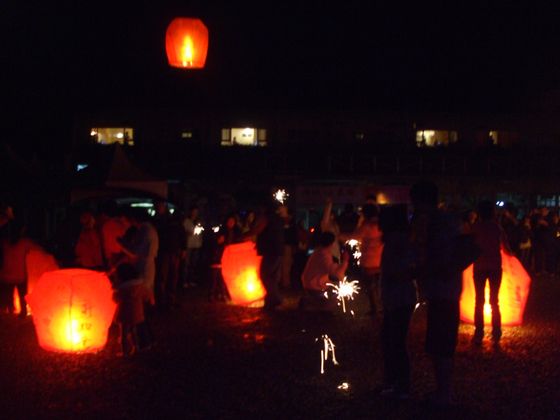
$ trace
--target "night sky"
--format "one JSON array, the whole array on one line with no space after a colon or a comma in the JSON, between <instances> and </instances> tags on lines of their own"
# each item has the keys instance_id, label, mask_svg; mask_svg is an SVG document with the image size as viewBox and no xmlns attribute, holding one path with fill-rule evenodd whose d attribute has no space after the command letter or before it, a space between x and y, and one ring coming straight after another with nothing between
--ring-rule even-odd
<instances>
[{"instance_id":1,"label":"night sky","mask_svg":"<svg viewBox=\"0 0 560 420\"><path fill-rule=\"evenodd\" d=\"M23 0L0 6L2 46L2 97L0 102L4 137L35 135L47 126L52 135L68 136L76 112L128 107L190 107L355 108L397 111L522 111L541 94L560 87L560 23L558 11L528 2L504 2L502 6L461 2L453 6L436 6L429 2L299 1L134 1L92 2ZM188 71L168 67L165 52L165 30L175 16L200 17L208 28L211 36L205 69ZM52 127L61 127L60 132L54 135Z\"/></svg>"}]
</instances>

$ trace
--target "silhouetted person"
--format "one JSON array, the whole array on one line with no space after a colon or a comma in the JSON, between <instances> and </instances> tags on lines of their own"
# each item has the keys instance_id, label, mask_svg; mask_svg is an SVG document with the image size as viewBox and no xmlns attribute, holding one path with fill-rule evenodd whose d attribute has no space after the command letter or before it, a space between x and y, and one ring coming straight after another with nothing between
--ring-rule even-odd
<instances>
[{"instance_id":1,"label":"silhouetted person","mask_svg":"<svg viewBox=\"0 0 560 420\"><path fill-rule=\"evenodd\" d=\"M482 251L482 255L474 262L473 275L475 290L475 333L473 339L474 344L481 345L484 335L484 320L485 286L488 280L490 294L489 298L492 309L492 336L495 342L499 341L502 335L501 326L501 316L499 306L498 296L502 278L502 267L501 248L508 254L511 254L506 235L502 227L494 221L494 204L489 201L482 201L479 206L478 212L481 220L473 225L473 230L477 243Z\"/></svg>"}]
</instances>

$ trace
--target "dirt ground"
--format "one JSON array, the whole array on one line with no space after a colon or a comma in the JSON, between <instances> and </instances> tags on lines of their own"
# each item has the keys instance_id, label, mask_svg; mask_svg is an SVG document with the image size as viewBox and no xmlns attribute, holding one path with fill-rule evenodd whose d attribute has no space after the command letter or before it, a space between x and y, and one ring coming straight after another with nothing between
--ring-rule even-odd
<instances>
[{"instance_id":1,"label":"dirt ground","mask_svg":"<svg viewBox=\"0 0 560 420\"><path fill-rule=\"evenodd\" d=\"M23 322L6 314L0 315L0 416L4 419L262 419L389 419L560 419L560 304L560 278L539 277L533 279L523 325L505 328L501 343L496 347L487 337L481 348L471 345L473 326L461 323L456 362L455 387L456 405L444 412L423 408L422 397L435 387L431 364L424 351L425 307L420 307L413 316L409 336L409 348L412 364L413 396L406 403L388 400L372 393L382 378L380 335L381 318L368 316L365 297L361 294L347 304L347 313L340 310L334 315L297 309L299 291L284 292L286 303L275 313L223 303L209 303L205 287L186 288L181 307L156 312L153 319L158 343L152 350L126 358L117 357L119 328L111 327L107 346L96 354L66 354L45 351L39 347L31 317ZM321 351L324 347L324 336L328 336L335 345L336 366L330 354L321 374Z\"/></svg>"}]
</instances>

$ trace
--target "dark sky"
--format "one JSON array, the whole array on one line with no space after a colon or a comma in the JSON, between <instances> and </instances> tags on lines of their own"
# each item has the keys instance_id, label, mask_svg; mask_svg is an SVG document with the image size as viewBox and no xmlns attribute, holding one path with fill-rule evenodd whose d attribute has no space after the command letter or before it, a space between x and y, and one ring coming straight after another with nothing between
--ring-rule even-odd
<instances>
[{"instance_id":1,"label":"dark sky","mask_svg":"<svg viewBox=\"0 0 560 420\"><path fill-rule=\"evenodd\" d=\"M455 5L435 6L429 2L375 1L251 1L247 0L199 1L29 1L23 0L1 5L2 75L1 121L8 134L23 120L32 120L27 129L32 131L56 117L67 125L77 111L127 107L186 107L209 106L296 108L363 108L377 110L409 110L506 111L522 109L541 93L560 86L560 23L558 11L530 2L505 2L501 5L476 4L472 2L447 2ZM209 29L210 45L205 69L187 71L168 67L165 52L165 33L167 25L176 16L200 17Z\"/></svg>"}]
</instances>

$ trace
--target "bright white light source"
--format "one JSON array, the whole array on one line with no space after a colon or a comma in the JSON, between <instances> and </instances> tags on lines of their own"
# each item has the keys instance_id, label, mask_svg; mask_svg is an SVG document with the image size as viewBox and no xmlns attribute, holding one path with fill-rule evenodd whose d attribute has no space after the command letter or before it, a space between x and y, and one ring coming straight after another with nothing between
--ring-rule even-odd
<instances>
[{"instance_id":1,"label":"bright white light source","mask_svg":"<svg viewBox=\"0 0 560 420\"><path fill-rule=\"evenodd\" d=\"M199 225L195 226L194 231L194 235L200 235L204 229L201 224L197 224Z\"/></svg>"},{"instance_id":2,"label":"bright white light source","mask_svg":"<svg viewBox=\"0 0 560 420\"><path fill-rule=\"evenodd\" d=\"M324 372L324 361L328 360L329 353L332 353L332 361L334 365L338 365L338 363L336 359L334 348L335 348L334 344L330 338L326 335L324 335L321 337L323 341L324 347L321 351L321 374L325 373ZM317 343L318 339L316 339Z\"/></svg>"},{"instance_id":3,"label":"bright white light source","mask_svg":"<svg viewBox=\"0 0 560 420\"><path fill-rule=\"evenodd\" d=\"M358 287L359 281L355 280L351 282L347 282L346 277L341 281L340 281L338 285L330 284L332 283L327 283L327 285L333 287L333 292L337 295L337 299L342 303L343 308L343 312L346 312L345 302L345 298L354 300L354 293L358 294L359 286Z\"/></svg>"},{"instance_id":4,"label":"bright white light source","mask_svg":"<svg viewBox=\"0 0 560 420\"><path fill-rule=\"evenodd\" d=\"M284 189L281 189L274 193L273 196L276 200L282 204L286 201L289 195Z\"/></svg>"}]
</instances>

